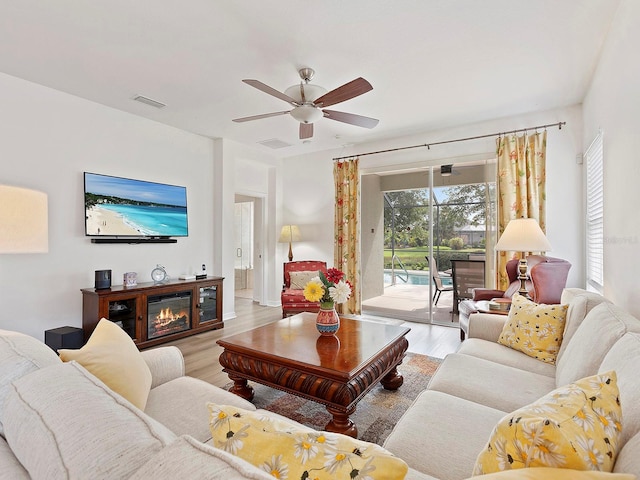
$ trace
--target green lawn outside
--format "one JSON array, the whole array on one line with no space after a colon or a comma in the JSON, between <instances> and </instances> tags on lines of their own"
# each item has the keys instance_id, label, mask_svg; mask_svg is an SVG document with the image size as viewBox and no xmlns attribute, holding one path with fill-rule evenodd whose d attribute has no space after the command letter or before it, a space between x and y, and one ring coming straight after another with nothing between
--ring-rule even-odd
<instances>
[{"instance_id":1,"label":"green lawn outside","mask_svg":"<svg viewBox=\"0 0 640 480\"><path fill-rule=\"evenodd\" d=\"M407 270L428 270L428 260L424 257L428 255L428 247L410 247L401 249L396 248L395 253ZM457 250L452 250L448 247L440 247L439 250L434 247L434 255L438 263L438 269L441 271L451 268L451 259L467 259L469 253L484 253L484 250L473 248ZM384 264L385 268L391 268L391 249L384 249Z\"/></svg>"}]
</instances>

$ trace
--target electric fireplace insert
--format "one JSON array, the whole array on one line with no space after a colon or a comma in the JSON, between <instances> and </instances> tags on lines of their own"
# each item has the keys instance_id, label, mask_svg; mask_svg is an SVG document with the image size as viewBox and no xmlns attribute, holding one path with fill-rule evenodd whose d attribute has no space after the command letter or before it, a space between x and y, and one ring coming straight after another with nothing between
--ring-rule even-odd
<instances>
[{"instance_id":1,"label":"electric fireplace insert","mask_svg":"<svg viewBox=\"0 0 640 480\"><path fill-rule=\"evenodd\" d=\"M168 294L151 296L148 297L147 312L148 318L147 339L153 339L191 329L191 315L192 295L191 291L186 291Z\"/></svg>"}]
</instances>

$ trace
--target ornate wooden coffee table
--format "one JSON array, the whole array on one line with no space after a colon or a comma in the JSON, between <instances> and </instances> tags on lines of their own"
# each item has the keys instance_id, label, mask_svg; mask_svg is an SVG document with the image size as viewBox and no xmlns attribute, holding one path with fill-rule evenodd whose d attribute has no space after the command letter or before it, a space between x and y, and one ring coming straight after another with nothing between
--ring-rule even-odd
<instances>
[{"instance_id":1,"label":"ornate wooden coffee table","mask_svg":"<svg viewBox=\"0 0 640 480\"><path fill-rule=\"evenodd\" d=\"M357 403L379 382L387 389L394 390L402 386L403 378L396 368L402 361L408 346L406 336L410 328L349 318L341 318L341 327L334 337L321 337L315 328L315 313L301 313L249 331L224 338L216 342L225 349L218 360L234 383L230 391L248 400L254 399L254 390L246 381L251 380L325 405L332 418L324 429L357 437L357 428L349 418L355 411Z\"/></svg>"}]
</instances>

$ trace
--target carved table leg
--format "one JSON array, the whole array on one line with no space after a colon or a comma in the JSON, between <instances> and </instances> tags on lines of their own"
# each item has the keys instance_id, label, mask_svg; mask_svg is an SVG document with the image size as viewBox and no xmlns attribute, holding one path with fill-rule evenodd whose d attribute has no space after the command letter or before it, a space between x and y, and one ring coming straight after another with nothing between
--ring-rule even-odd
<instances>
[{"instance_id":1,"label":"carved table leg","mask_svg":"<svg viewBox=\"0 0 640 480\"><path fill-rule=\"evenodd\" d=\"M249 385L246 379L229 373L229 377L235 384L229 388L229 391L249 401L251 401L254 397L254 391L253 387Z\"/></svg>"},{"instance_id":2,"label":"carved table leg","mask_svg":"<svg viewBox=\"0 0 640 480\"><path fill-rule=\"evenodd\" d=\"M355 412L356 408L355 406L346 412L339 411L331 407L327 406L327 410L333 416L332 420L327 423L324 430L331 432L344 434L357 439L357 428L353 422L348 417Z\"/></svg>"},{"instance_id":3,"label":"carved table leg","mask_svg":"<svg viewBox=\"0 0 640 480\"><path fill-rule=\"evenodd\" d=\"M394 367L386 376L381 379L381 383L385 389L390 390L397 390L403 383L403 376L396 370L398 369Z\"/></svg>"}]
</instances>

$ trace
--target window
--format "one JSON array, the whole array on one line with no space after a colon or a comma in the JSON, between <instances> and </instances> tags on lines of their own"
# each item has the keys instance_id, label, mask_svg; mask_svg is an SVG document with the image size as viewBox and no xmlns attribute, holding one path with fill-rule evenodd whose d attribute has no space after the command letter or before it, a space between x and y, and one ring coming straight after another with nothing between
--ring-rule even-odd
<instances>
[{"instance_id":1,"label":"window","mask_svg":"<svg viewBox=\"0 0 640 480\"><path fill-rule=\"evenodd\" d=\"M587 150L584 156L586 165L586 230L585 234L586 240L586 288L603 294L603 252L604 240L603 207L603 134L600 131Z\"/></svg>"}]
</instances>

